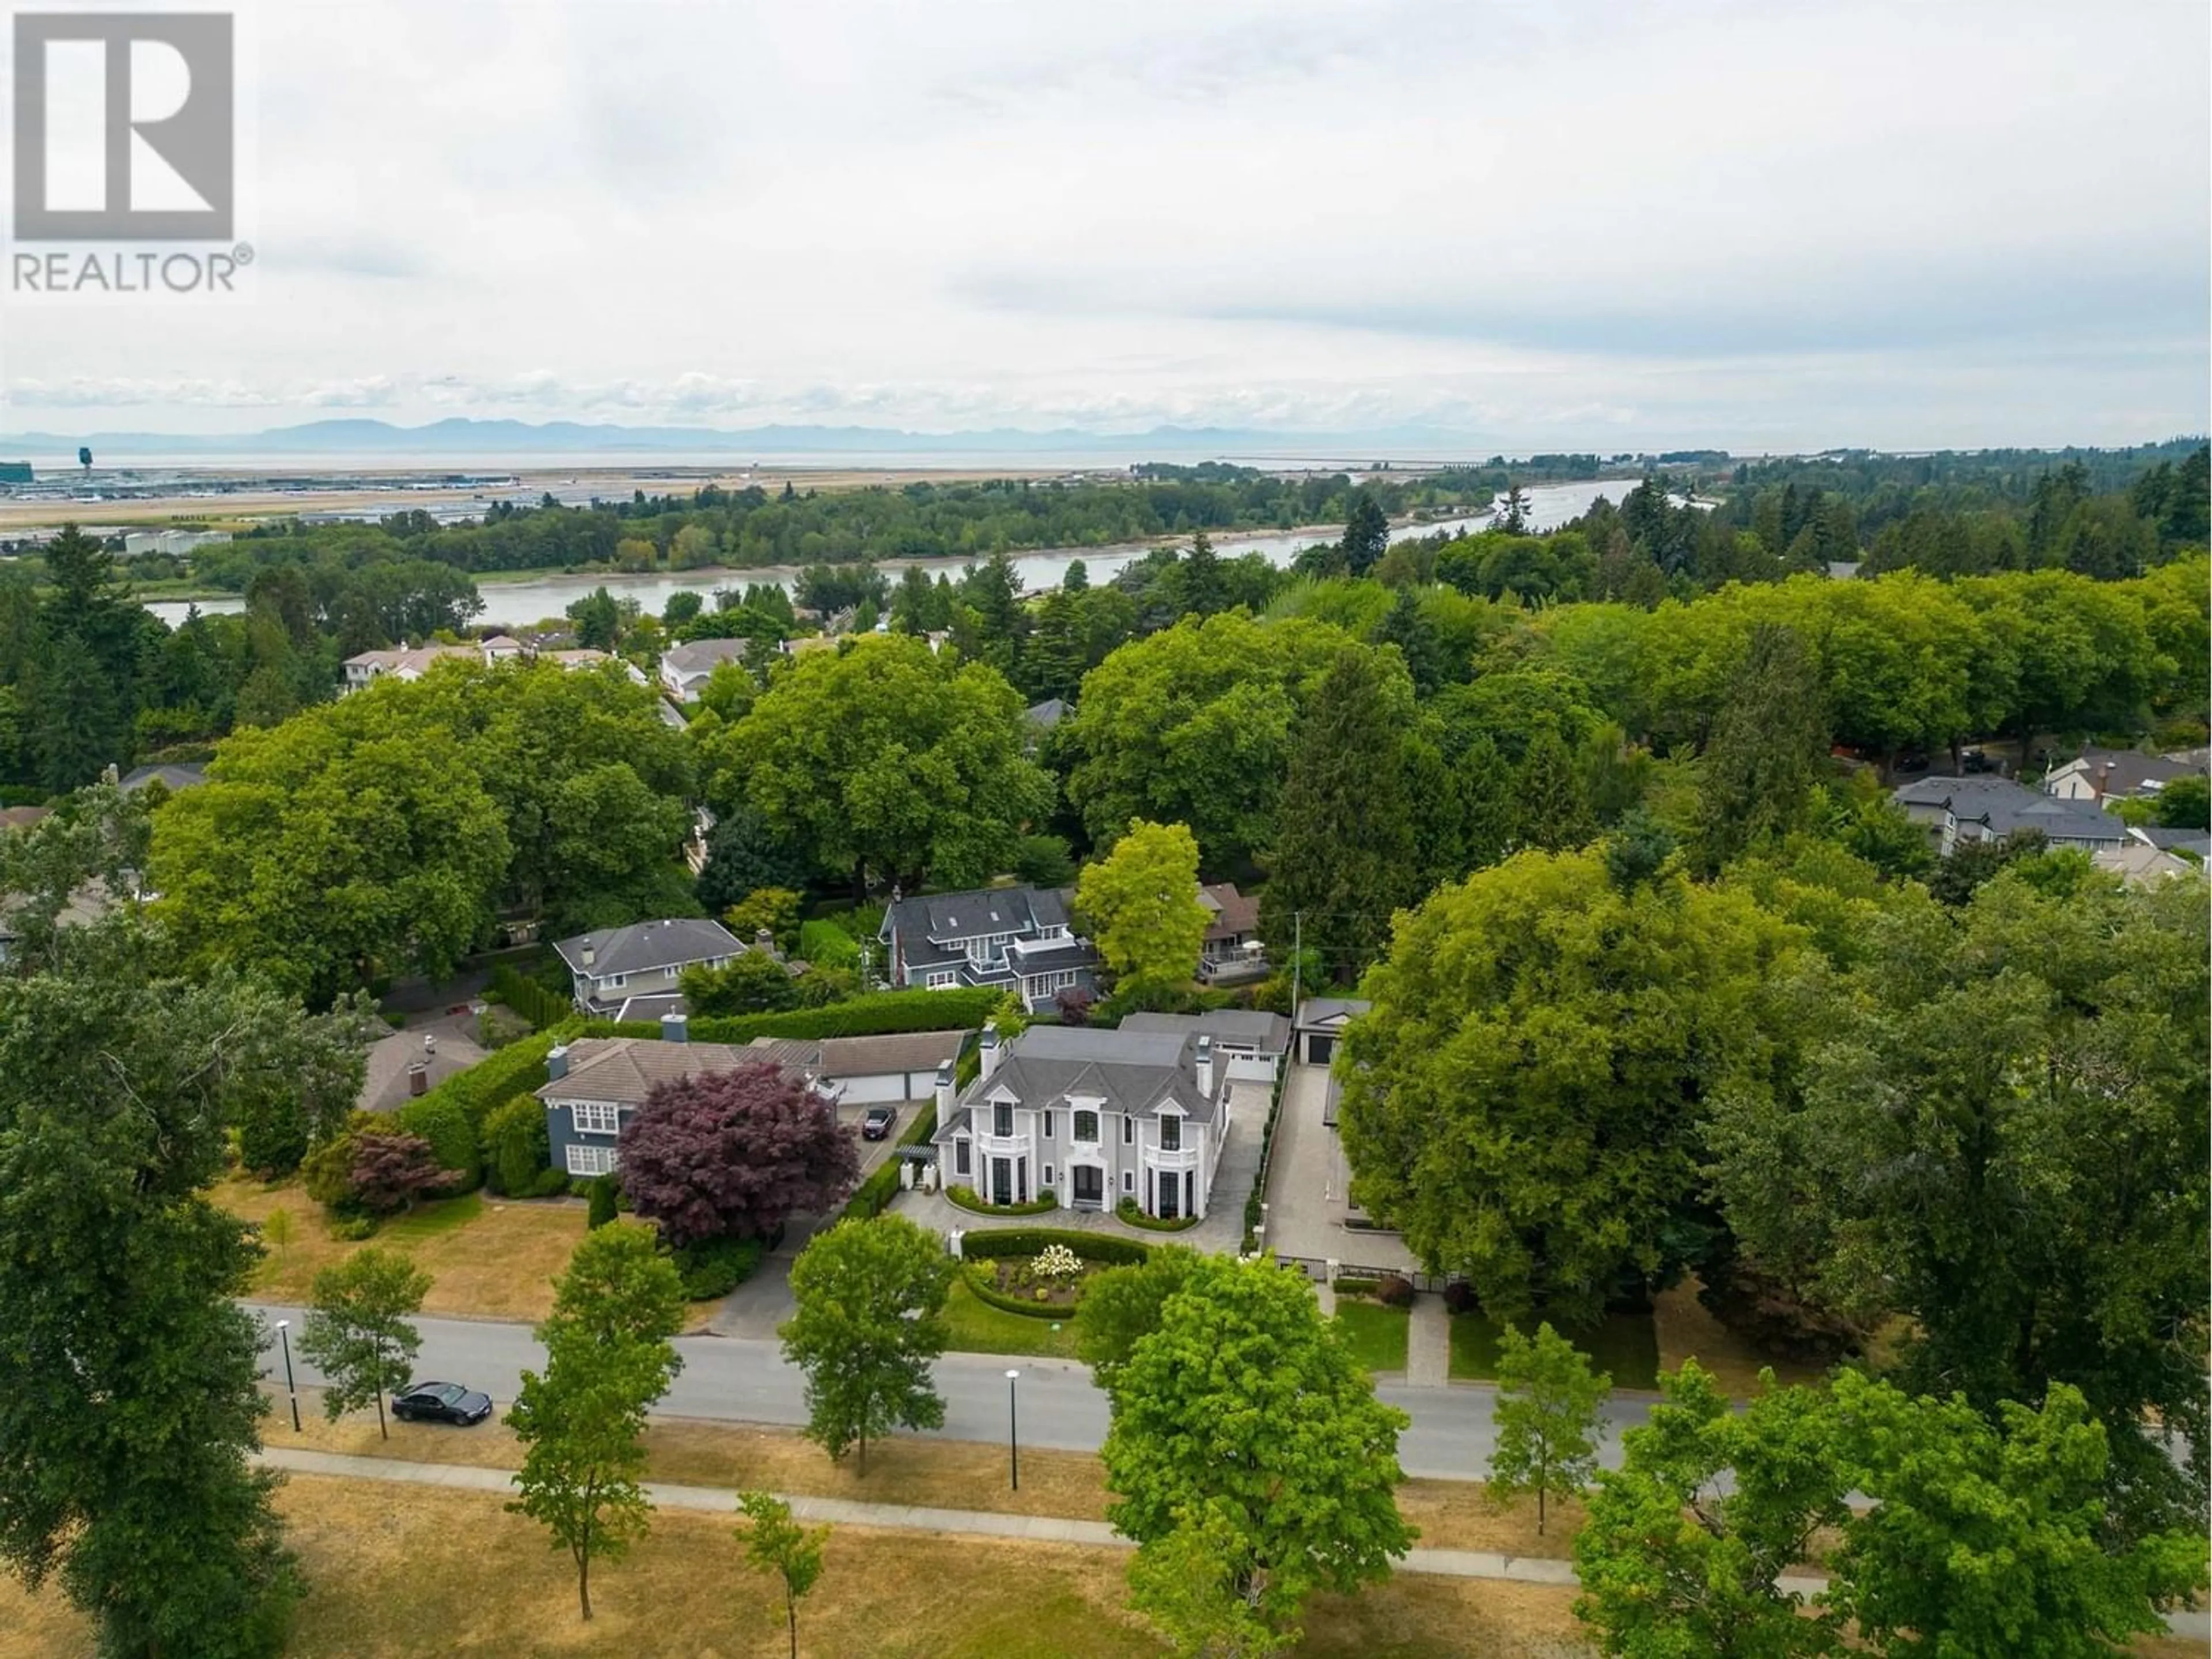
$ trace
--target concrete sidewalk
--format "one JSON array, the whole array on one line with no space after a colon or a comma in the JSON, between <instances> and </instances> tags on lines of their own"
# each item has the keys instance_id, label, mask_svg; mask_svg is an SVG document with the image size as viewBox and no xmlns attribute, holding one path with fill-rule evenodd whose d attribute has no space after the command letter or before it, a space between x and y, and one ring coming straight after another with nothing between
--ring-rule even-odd
<instances>
[{"instance_id":1,"label":"concrete sidewalk","mask_svg":"<svg viewBox=\"0 0 2212 1659\"><path fill-rule=\"evenodd\" d=\"M817 1497L787 1496L794 1517L804 1522L921 1531L952 1536L1012 1538L1097 1547L1131 1548L1131 1542L1103 1522L878 1504ZM272 1448L261 1453L258 1461L265 1467L315 1475L444 1486L506 1495L514 1492L510 1471L325 1453L298 1449ZM1418 1575L1571 1586L1577 1583L1571 1562L1559 1559L1513 1557L1494 1552L1416 1548L1409 1551L1398 1569ZM649 1482L643 1488L654 1504L665 1509L735 1515L735 1491ZM2166 1621L2175 1635L2202 1639L2212 1632L2212 1621L2203 1611L2170 1613ZM1820 1577L1790 1576L1777 1581L1784 1591L1809 1597L1826 1587Z\"/></svg>"}]
</instances>

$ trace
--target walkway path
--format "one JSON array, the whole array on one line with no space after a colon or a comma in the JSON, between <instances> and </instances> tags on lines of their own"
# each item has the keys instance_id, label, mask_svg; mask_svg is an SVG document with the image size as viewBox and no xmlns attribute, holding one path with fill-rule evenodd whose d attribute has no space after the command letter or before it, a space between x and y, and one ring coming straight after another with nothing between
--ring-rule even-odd
<instances>
[{"instance_id":1,"label":"walkway path","mask_svg":"<svg viewBox=\"0 0 2212 1659\"><path fill-rule=\"evenodd\" d=\"M1297 1064L1291 1066L1276 1128L1268 1184L1266 1248L1273 1255L1356 1264L1377 1270L1407 1273L1417 1270L1418 1262L1397 1235L1368 1231L1354 1231L1345 1227L1345 1176L1335 1131L1324 1121L1329 1076L1327 1066Z\"/></svg>"},{"instance_id":2,"label":"walkway path","mask_svg":"<svg viewBox=\"0 0 2212 1659\"><path fill-rule=\"evenodd\" d=\"M1101 1522L870 1503L820 1497L787 1496L797 1520L962 1536L1012 1538L1097 1547L1130 1548L1130 1541ZM510 1471L273 1448L261 1453L259 1462L269 1467L314 1475L435 1486L506 1494L513 1491ZM1571 1586L1578 1582L1570 1560L1516 1557L1493 1552L1416 1548L1408 1551L1399 1570L1419 1575ZM732 1490L649 1482L643 1487L653 1504L666 1509L733 1515L736 1498ZM2204 1612L2169 1614L2168 1624L2178 1636L2203 1638L2212 1631ZM1783 1591L1809 1596L1826 1588L1824 1578L1791 1576L1778 1581Z\"/></svg>"},{"instance_id":3,"label":"walkway path","mask_svg":"<svg viewBox=\"0 0 2212 1659\"><path fill-rule=\"evenodd\" d=\"M1440 1295L1423 1294L1415 1297L1409 1315L1407 1365L1405 1380L1409 1386L1444 1387L1449 1384L1450 1316Z\"/></svg>"}]
</instances>

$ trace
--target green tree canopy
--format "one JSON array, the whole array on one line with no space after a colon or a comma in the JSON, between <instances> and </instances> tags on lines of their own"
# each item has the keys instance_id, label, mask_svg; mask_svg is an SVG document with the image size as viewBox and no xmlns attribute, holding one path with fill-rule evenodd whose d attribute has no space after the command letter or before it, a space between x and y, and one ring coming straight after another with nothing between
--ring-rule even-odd
<instances>
[{"instance_id":1,"label":"green tree canopy","mask_svg":"<svg viewBox=\"0 0 2212 1659\"><path fill-rule=\"evenodd\" d=\"M1486 1306L1509 1317L1540 1306L1567 1320L1592 1317L1617 1291L1658 1281L1679 1259L1680 1224L1699 1192L1699 1103L1722 1079L1767 1065L1775 1049L1765 985L1798 949L1801 933L1761 912L1745 894L1695 885L1670 872L1624 892L1611 881L1601 854L1522 854L1439 892L1399 920L1390 955L1365 981L1374 1009L1351 1027L1341 1121L1354 1193L1371 1213L1392 1218L1432 1271L1464 1273Z\"/></svg>"},{"instance_id":2,"label":"green tree canopy","mask_svg":"<svg viewBox=\"0 0 2212 1659\"><path fill-rule=\"evenodd\" d=\"M805 1432L836 1462L857 1446L861 1472L865 1474L867 1442L898 1427L921 1429L942 1426L945 1406L934 1389L931 1367L946 1343L941 1312L951 1287L952 1267L937 1237L902 1216L842 1222L813 1238L793 1265L790 1279L797 1311L780 1329L785 1358L805 1371L810 1420Z\"/></svg>"},{"instance_id":3,"label":"green tree canopy","mask_svg":"<svg viewBox=\"0 0 2212 1659\"><path fill-rule=\"evenodd\" d=\"M1195 974L1209 916L1198 898L1199 848L1188 826L1133 820L1106 856L1085 866L1078 880L1077 903L1104 959L1121 980L1133 988L1163 988L1187 983Z\"/></svg>"},{"instance_id":4,"label":"green tree canopy","mask_svg":"<svg viewBox=\"0 0 2212 1659\"><path fill-rule=\"evenodd\" d=\"M917 888L926 878L952 887L978 884L1003 869L1024 827L1049 810L1054 791L1050 777L1024 755L1023 700L997 672L981 664L962 664L904 635L860 639L845 651L811 654L781 673L744 718L708 739L702 757L717 811L748 805L775 836L805 854L817 872L850 876L860 886L873 876Z\"/></svg>"},{"instance_id":5,"label":"green tree canopy","mask_svg":"<svg viewBox=\"0 0 2212 1659\"><path fill-rule=\"evenodd\" d=\"M1537 1498L1539 1534L1545 1529L1547 1498L1578 1496L1587 1486L1596 1468L1596 1453L1604 1430L1601 1407L1611 1390L1610 1376L1594 1370L1586 1357L1545 1322L1531 1338L1509 1325L1501 1335L1497 1370L1498 1392L1492 1413L1497 1439L1488 1467L1487 1491L1493 1498L1504 1499L1531 1492Z\"/></svg>"},{"instance_id":6,"label":"green tree canopy","mask_svg":"<svg viewBox=\"0 0 2212 1659\"><path fill-rule=\"evenodd\" d=\"M418 1312L431 1284L431 1276L404 1255L372 1247L317 1273L300 1341L303 1354L326 1376L323 1407L331 1421L369 1402L376 1407L380 1437L389 1438L383 1397L407 1387L422 1337L408 1316Z\"/></svg>"},{"instance_id":7,"label":"green tree canopy","mask_svg":"<svg viewBox=\"0 0 2212 1659\"><path fill-rule=\"evenodd\" d=\"M1182 1289L1164 1304L1158 1328L1139 1340L1110 1381L1114 1419L1102 1455L1115 1498L1109 1518L1144 1550L1175 1549L1177 1531L1197 1527L1238 1598L1269 1629L1288 1630L1310 1593L1322 1588L1345 1593L1383 1578L1415 1536L1398 1514L1396 1439L1408 1419L1375 1400L1370 1382L1320 1310L1303 1277L1263 1262L1205 1257L1192 1267Z\"/></svg>"}]
</instances>

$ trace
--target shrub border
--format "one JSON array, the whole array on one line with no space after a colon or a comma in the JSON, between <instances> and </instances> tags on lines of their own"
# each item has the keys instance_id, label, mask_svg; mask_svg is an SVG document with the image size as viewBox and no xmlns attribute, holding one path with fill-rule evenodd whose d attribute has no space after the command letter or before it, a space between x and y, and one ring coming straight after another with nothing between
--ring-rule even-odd
<instances>
[{"instance_id":1,"label":"shrub border","mask_svg":"<svg viewBox=\"0 0 2212 1659\"><path fill-rule=\"evenodd\" d=\"M1118 1203L1113 1213L1118 1221L1146 1231L1169 1233L1181 1232L1198 1224L1200 1218L1194 1216L1167 1219L1146 1216L1137 1207L1133 1198L1127 1198Z\"/></svg>"},{"instance_id":2,"label":"shrub border","mask_svg":"<svg viewBox=\"0 0 2212 1659\"><path fill-rule=\"evenodd\" d=\"M991 1259L1036 1255L1050 1244L1063 1244L1080 1258L1109 1266L1141 1265L1150 1259L1150 1245L1110 1235L1067 1230L1030 1227L999 1229L962 1233L962 1258Z\"/></svg>"},{"instance_id":3,"label":"shrub border","mask_svg":"<svg viewBox=\"0 0 2212 1659\"><path fill-rule=\"evenodd\" d=\"M945 1196L957 1207L972 1213L990 1217L1028 1217L1054 1212L1061 1207L1055 1195L1047 1193L1027 1203L1005 1206L994 1205L984 1200L966 1185L949 1185L943 1189Z\"/></svg>"}]
</instances>

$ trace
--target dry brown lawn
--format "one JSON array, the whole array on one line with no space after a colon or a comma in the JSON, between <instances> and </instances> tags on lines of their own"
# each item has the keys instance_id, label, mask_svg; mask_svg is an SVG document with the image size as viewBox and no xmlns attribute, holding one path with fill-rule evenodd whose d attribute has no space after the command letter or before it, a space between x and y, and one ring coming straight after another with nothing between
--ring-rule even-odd
<instances>
[{"instance_id":1,"label":"dry brown lawn","mask_svg":"<svg viewBox=\"0 0 2212 1659\"><path fill-rule=\"evenodd\" d=\"M628 1559L595 1568L592 1621L578 1618L572 1569L535 1523L506 1512L492 1494L295 1476L277 1499L310 1584L289 1651L299 1659L413 1659L426 1654L687 1656L687 1659L771 1659L787 1651L780 1606L768 1579L745 1567L732 1522L694 1513L663 1512ZM823 1581L800 1615L802 1653L911 1659L1146 1659L1164 1650L1123 1608L1124 1551L840 1528L832 1532ZM1469 1654L1553 1657L1582 1654L1566 1590L1495 1583L1403 1577L1355 1598L1318 1597L1309 1609L1301 1653L1326 1659L1385 1654L1422 1659ZM90 1659L86 1626L50 1590L35 1596L0 1580L0 1656Z\"/></svg>"},{"instance_id":2,"label":"dry brown lawn","mask_svg":"<svg viewBox=\"0 0 2212 1659\"><path fill-rule=\"evenodd\" d=\"M1748 1398L1758 1391L1759 1371L1771 1367L1782 1384L1817 1381L1826 1374L1823 1368L1762 1353L1727 1328L1698 1299L1699 1284L1691 1276L1654 1298L1654 1311L1662 1370L1677 1370L1685 1358L1694 1358L1704 1370L1712 1374L1723 1391L1733 1398Z\"/></svg>"},{"instance_id":3,"label":"dry brown lawn","mask_svg":"<svg viewBox=\"0 0 2212 1659\"><path fill-rule=\"evenodd\" d=\"M562 1271L586 1229L586 1206L580 1200L561 1200L514 1202L481 1193L423 1204L412 1212L387 1222L369 1240L356 1243L332 1237L320 1206L309 1200L297 1180L272 1184L234 1177L219 1183L210 1191L213 1201L244 1218L261 1224L279 1208L289 1213L291 1238L282 1249L272 1243L253 1280L253 1295L271 1301L303 1304L309 1298L315 1273L371 1244L412 1255L434 1278L422 1310L427 1314L539 1319L551 1310L551 1279Z\"/></svg>"},{"instance_id":4,"label":"dry brown lawn","mask_svg":"<svg viewBox=\"0 0 2212 1659\"><path fill-rule=\"evenodd\" d=\"M933 1508L1104 1520L1109 1498L1101 1462L1094 1455L1038 1449L1022 1452L1020 1491L1009 1490L1006 1451L997 1444L900 1437L872 1446L866 1475L852 1458L834 1465L818 1448L790 1430L662 1417L651 1421L646 1434L649 1478L665 1482ZM264 1440L272 1447L300 1446L347 1455L512 1469L520 1466L522 1454L510 1431L496 1419L465 1431L422 1424L390 1424L390 1439L380 1439L374 1412L350 1414L332 1424L322 1415L319 1389L301 1390L303 1434L293 1437L281 1391L270 1391L275 1409L264 1425ZM1578 1504L1553 1504L1545 1535L1537 1534L1533 1499L1501 1508L1491 1504L1480 1483L1412 1478L1399 1487L1400 1510L1420 1530L1423 1546L1565 1559L1583 1517Z\"/></svg>"}]
</instances>

